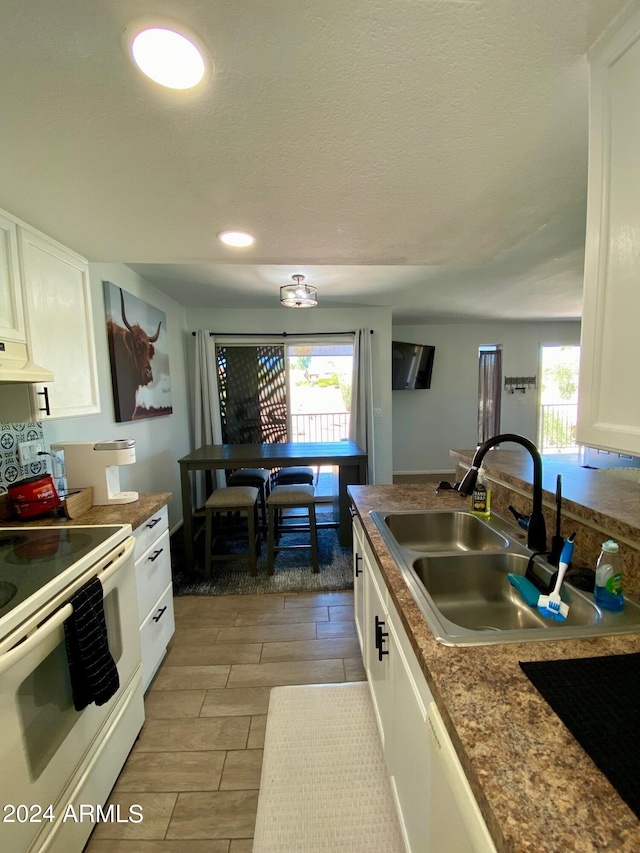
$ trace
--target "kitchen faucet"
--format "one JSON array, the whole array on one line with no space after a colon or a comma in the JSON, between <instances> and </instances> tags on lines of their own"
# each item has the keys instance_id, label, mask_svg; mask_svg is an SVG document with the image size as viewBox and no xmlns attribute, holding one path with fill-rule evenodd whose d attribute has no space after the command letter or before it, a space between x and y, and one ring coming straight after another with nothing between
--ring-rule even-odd
<instances>
[{"instance_id":1,"label":"kitchen faucet","mask_svg":"<svg viewBox=\"0 0 640 853\"><path fill-rule=\"evenodd\" d=\"M536 552L546 552L546 529L544 517L542 513L542 462L540 454L535 445L526 437L510 433L495 436L487 440L477 448L473 458L471 467L463 478L458 488L461 494L471 495L475 486L480 466L484 457L488 451L497 444L508 441L519 444L529 451L533 462L533 507L527 530L527 547Z\"/></svg>"}]
</instances>

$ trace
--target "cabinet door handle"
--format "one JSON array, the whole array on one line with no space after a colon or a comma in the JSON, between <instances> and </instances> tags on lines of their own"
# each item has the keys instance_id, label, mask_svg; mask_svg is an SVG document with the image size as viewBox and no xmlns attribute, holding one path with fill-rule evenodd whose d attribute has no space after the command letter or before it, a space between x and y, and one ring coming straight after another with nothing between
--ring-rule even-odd
<instances>
[{"instance_id":1,"label":"cabinet door handle","mask_svg":"<svg viewBox=\"0 0 640 853\"><path fill-rule=\"evenodd\" d=\"M377 615L375 617L375 646L378 651L378 660L382 661L384 655L388 655L390 651L382 649L385 640L388 636L388 632L383 631L385 624L385 622L379 619Z\"/></svg>"},{"instance_id":2,"label":"cabinet door handle","mask_svg":"<svg viewBox=\"0 0 640 853\"><path fill-rule=\"evenodd\" d=\"M164 549L159 549L154 552L152 556L151 554L147 559L152 562L153 562L162 554Z\"/></svg>"},{"instance_id":3,"label":"cabinet door handle","mask_svg":"<svg viewBox=\"0 0 640 853\"><path fill-rule=\"evenodd\" d=\"M167 606L163 606L163 607L159 609L158 613L156 616L152 617L153 621L158 622L161 618L166 610L167 610Z\"/></svg>"},{"instance_id":4,"label":"cabinet door handle","mask_svg":"<svg viewBox=\"0 0 640 853\"><path fill-rule=\"evenodd\" d=\"M350 504L348 508L349 509L349 513L351 517L351 518L355 518L356 514L356 513L353 506Z\"/></svg>"},{"instance_id":5,"label":"cabinet door handle","mask_svg":"<svg viewBox=\"0 0 640 853\"><path fill-rule=\"evenodd\" d=\"M160 522L161 518L159 517L155 519L154 519L149 523L145 526L149 529L153 528L156 524Z\"/></svg>"},{"instance_id":6,"label":"cabinet door handle","mask_svg":"<svg viewBox=\"0 0 640 853\"><path fill-rule=\"evenodd\" d=\"M359 561L362 560L362 556L356 552L355 557L355 576L357 577L363 573L363 571L359 566Z\"/></svg>"},{"instance_id":7,"label":"cabinet door handle","mask_svg":"<svg viewBox=\"0 0 640 853\"><path fill-rule=\"evenodd\" d=\"M49 397L48 392L48 387L44 386L43 390L35 392L40 396L43 396L44 400L44 407L37 408L39 412L44 412L48 417L51 414L50 409Z\"/></svg>"}]
</instances>

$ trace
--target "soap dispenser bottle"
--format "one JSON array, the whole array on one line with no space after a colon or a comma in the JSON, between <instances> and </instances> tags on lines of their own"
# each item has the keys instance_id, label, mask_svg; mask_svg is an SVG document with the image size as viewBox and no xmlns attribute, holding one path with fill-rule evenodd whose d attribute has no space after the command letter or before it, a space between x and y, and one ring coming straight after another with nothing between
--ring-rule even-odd
<instances>
[{"instance_id":1,"label":"soap dispenser bottle","mask_svg":"<svg viewBox=\"0 0 640 853\"><path fill-rule=\"evenodd\" d=\"M624 599L622 591L622 575L621 571L618 544L612 540L608 540L603 543L600 555L597 562L594 593L594 597L597 604L604 609L612 611L621 611L624 607Z\"/></svg>"},{"instance_id":2,"label":"soap dispenser bottle","mask_svg":"<svg viewBox=\"0 0 640 853\"><path fill-rule=\"evenodd\" d=\"M478 472L476 483L470 498L470 512L474 515L486 518L490 518L490 506L491 496L490 489L486 486L484 469L481 467Z\"/></svg>"}]
</instances>

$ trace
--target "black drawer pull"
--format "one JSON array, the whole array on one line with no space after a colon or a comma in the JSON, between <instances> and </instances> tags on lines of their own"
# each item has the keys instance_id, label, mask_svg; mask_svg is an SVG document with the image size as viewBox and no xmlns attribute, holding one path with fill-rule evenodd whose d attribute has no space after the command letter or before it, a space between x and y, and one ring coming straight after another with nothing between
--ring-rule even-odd
<instances>
[{"instance_id":1,"label":"black drawer pull","mask_svg":"<svg viewBox=\"0 0 640 853\"><path fill-rule=\"evenodd\" d=\"M359 561L362 560L362 556L356 552L355 557L355 576L357 577L362 574L363 574L363 570L359 567Z\"/></svg>"},{"instance_id":2,"label":"black drawer pull","mask_svg":"<svg viewBox=\"0 0 640 853\"><path fill-rule=\"evenodd\" d=\"M349 509L349 513L352 519L356 517L356 513L354 508L353 505L350 504L348 508Z\"/></svg>"},{"instance_id":3,"label":"black drawer pull","mask_svg":"<svg viewBox=\"0 0 640 853\"><path fill-rule=\"evenodd\" d=\"M157 615L153 617L153 621L158 622L161 618L164 613L167 610L167 606L163 606L165 607L160 608Z\"/></svg>"},{"instance_id":4,"label":"black drawer pull","mask_svg":"<svg viewBox=\"0 0 640 853\"><path fill-rule=\"evenodd\" d=\"M149 556L148 559L149 561L153 562L162 554L164 549L159 549L154 552L153 555Z\"/></svg>"},{"instance_id":5,"label":"black drawer pull","mask_svg":"<svg viewBox=\"0 0 640 853\"><path fill-rule=\"evenodd\" d=\"M149 523L145 526L150 529L151 529L161 521L161 517L154 519Z\"/></svg>"}]
</instances>

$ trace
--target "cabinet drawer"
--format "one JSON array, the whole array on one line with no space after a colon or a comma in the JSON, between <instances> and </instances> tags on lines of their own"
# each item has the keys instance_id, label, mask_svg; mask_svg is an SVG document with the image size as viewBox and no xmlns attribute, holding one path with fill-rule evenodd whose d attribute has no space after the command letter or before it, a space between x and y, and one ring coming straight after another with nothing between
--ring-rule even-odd
<instances>
[{"instance_id":1,"label":"cabinet drawer","mask_svg":"<svg viewBox=\"0 0 640 853\"><path fill-rule=\"evenodd\" d=\"M139 618L140 624L145 620L154 604L160 597L172 579L171 570L169 531L165 530L161 537L152 543L150 547L135 563Z\"/></svg>"},{"instance_id":2,"label":"cabinet drawer","mask_svg":"<svg viewBox=\"0 0 640 853\"><path fill-rule=\"evenodd\" d=\"M133 535L136 541L134 552L134 560L138 560L148 549L152 544L164 531L168 529L168 508L165 504L160 510L149 517L146 521L133 531Z\"/></svg>"},{"instance_id":3,"label":"cabinet drawer","mask_svg":"<svg viewBox=\"0 0 640 853\"><path fill-rule=\"evenodd\" d=\"M140 629L142 660L142 675L143 691L146 690L161 661L164 656L167 645L175 629L173 605L173 593L172 584L170 583L147 617Z\"/></svg>"}]
</instances>

